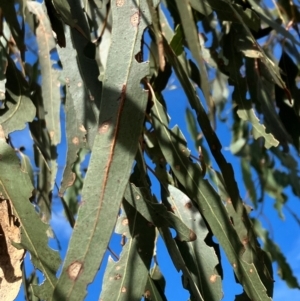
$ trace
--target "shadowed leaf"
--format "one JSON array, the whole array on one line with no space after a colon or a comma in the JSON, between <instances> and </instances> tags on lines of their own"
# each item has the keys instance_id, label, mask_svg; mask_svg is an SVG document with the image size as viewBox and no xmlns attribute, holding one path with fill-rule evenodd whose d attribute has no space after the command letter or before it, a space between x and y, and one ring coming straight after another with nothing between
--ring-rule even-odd
<instances>
[{"instance_id":1,"label":"shadowed leaf","mask_svg":"<svg viewBox=\"0 0 300 301\"><path fill-rule=\"evenodd\" d=\"M69 92L68 86L66 89L66 104L65 108L66 114L66 132L68 145L66 165L64 171L61 185L59 193L63 195L67 187L72 186L75 180L75 175L72 171L73 165L77 159L78 151L86 146L86 131L83 125L79 121L77 117L77 113L75 107L74 102Z\"/></svg>"},{"instance_id":2,"label":"shadowed leaf","mask_svg":"<svg viewBox=\"0 0 300 301\"><path fill-rule=\"evenodd\" d=\"M61 101L59 76L60 72L52 65L57 62L51 57L56 50L56 43L54 39L50 22L48 16L45 11L46 10L45 5L37 2L29 1L27 4L30 12L36 15L39 23L36 29L36 35L39 48L39 62L41 67L42 85L41 84L43 102L45 113L45 119L47 128L53 145L59 144L61 140L60 121L60 105Z\"/></svg>"},{"instance_id":3,"label":"shadowed leaf","mask_svg":"<svg viewBox=\"0 0 300 301\"><path fill-rule=\"evenodd\" d=\"M281 278L285 281L290 288L298 288L299 290L300 286L299 283L297 279L294 275L291 268L282 252L277 244L276 244L270 239L268 231L264 230L258 220L253 220L254 226L254 228L258 236L260 237L264 244L264 249L265 251L270 253L273 261L275 259L279 266L278 273Z\"/></svg>"},{"instance_id":4,"label":"shadowed leaf","mask_svg":"<svg viewBox=\"0 0 300 301\"><path fill-rule=\"evenodd\" d=\"M234 101L236 101L238 108L237 115L243 120L248 121L252 124L253 128L253 135L255 139L262 137L264 137L265 141L265 147L269 148L273 146L278 146L279 142L280 141L276 140L272 134L266 132L266 128L260 121L256 115L254 110L252 106L251 100L247 100L246 97L247 87L245 78L242 77L240 73L240 69L243 63L243 59L241 53L238 52L236 48L236 37L239 33L239 28L232 27L230 33L224 36L224 54L229 62L229 68L230 76L234 82L235 89L232 96Z\"/></svg>"},{"instance_id":5,"label":"shadowed leaf","mask_svg":"<svg viewBox=\"0 0 300 301\"><path fill-rule=\"evenodd\" d=\"M222 203L220 198L208 181L202 179L202 172L198 164L192 163L181 151L180 139L181 133L177 126L172 130L168 129L169 118L160 103L156 99L152 111L152 115L154 126L160 146L165 157L176 177L186 190L188 196L196 202L199 207L199 211L203 214L213 233L216 237L223 248L228 258L234 269L236 275L250 298L257 300L271 301L261 280L255 265L258 255L249 249L251 255L254 259L249 261L244 261L243 255L246 250L240 239L238 234L239 228L235 230L227 213L225 207L221 205ZM242 204L236 203L238 209Z\"/></svg>"},{"instance_id":6,"label":"shadowed leaf","mask_svg":"<svg viewBox=\"0 0 300 301\"><path fill-rule=\"evenodd\" d=\"M7 199L11 202L14 214L21 224L21 242L13 244L20 249L25 249L30 252L32 261L35 267L43 273L45 280L40 286L34 286L33 289L35 294L39 296L40 299L47 299L53 290L56 282L56 273L60 263L59 254L48 247L48 239L46 233L48 226L40 220L34 208L29 201L33 189L30 178L27 173L21 170L19 161L15 152L11 147L7 145L3 139L0 139L0 151L1 155L0 174L0 191L2 198Z\"/></svg>"},{"instance_id":7,"label":"shadowed leaf","mask_svg":"<svg viewBox=\"0 0 300 301\"><path fill-rule=\"evenodd\" d=\"M137 188L132 184L127 186L126 191L125 189L124 197L144 218L157 227L171 227L176 231L177 235L177 239L181 241L191 241L196 240L197 237L192 229L186 226L186 224L179 219L176 215L169 211L167 209L164 205L147 199L141 188Z\"/></svg>"},{"instance_id":8,"label":"shadowed leaf","mask_svg":"<svg viewBox=\"0 0 300 301\"><path fill-rule=\"evenodd\" d=\"M36 110L32 102L29 98L26 90L27 84L20 74L14 63L9 58L8 63L8 67L6 73L7 80L6 87L6 94L5 109L1 110L0 119L0 123L6 135L14 131L24 129L26 122L31 122L35 116Z\"/></svg>"},{"instance_id":9,"label":"shadowed leaf","mask_svg":"<svg viewBox=\"0 0 300 301\"><path fill-rule=\"evenodd\" d=\"M160 270L158 265L156 263L153 268L150 270L150 274L148 276L147 285L146 283L144 297L145 297L145 301L167 301L166 297L164 293L166 282L166 281Z\"/></svg>"}]
</instances>

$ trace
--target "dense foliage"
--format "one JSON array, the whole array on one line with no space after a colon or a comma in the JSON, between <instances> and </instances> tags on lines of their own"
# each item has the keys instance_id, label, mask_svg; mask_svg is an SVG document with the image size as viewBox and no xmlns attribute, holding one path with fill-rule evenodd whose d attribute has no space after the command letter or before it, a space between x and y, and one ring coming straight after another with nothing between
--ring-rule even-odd
<instances>
[{"instance_id":1,"label":"dense foliage","mask_svg":"<svg viewBox=\"0 0 300 301\"><path fill-rule=\"evenodd\" d=\"M274 286L272 262L277 262L281 277L291 288L299 288L299 284L284 256L257 218L250 218L249 212L261 208L266 193L275 200L275 207L280 214L287 201L285 189L290 189L295 196L300 197L298 154L300 147L300 93L298 88L300 32L298 26L300 15L298 4L285 0L271 2L255 0L47 0L43 1L0 0L0 294L0 300L14 300L23 281L27 300L85 300L88 284L92 283L100 266L106 265L100 300L167 300L164 291L166 281L160 271L156 255L157 238L162 237L174 266L182 273L182 287L190 292L190 300L220 301L223 296L222 281L223 275L220 248L224 251L244 292L234 300L272 300ZM49 247L48 242L53 233L49 225L53 211L52 200L57 189L66 217L73 229L67 253L62 263L58 252ZM178 126L169 127L167 92L172 76L190 104L185 113L179 112L186 120L198 154L188 148L186 139ZM226 159L216 132L216 124L230 123L232 138L230 149L240 160L243 178L251 203L242 201L232 165ZM34 158L28 157L25 150L14 148L14 138L29 132ZM58 171L58 147L66 139L67 153L62 178ZM32 265L43 274L44 282L38 281L35 271L29 274L22 264L25 252L29 252ZM122 251L119 258L109 246L113 232L122 236ZM103 260L107 251L118 259ZM81 163L90 155L89 163L83 171ZM230 108L230 117L223 113ZM176 238L171 233L171 228L176 232Z\"/></svg>"}]
</instances>

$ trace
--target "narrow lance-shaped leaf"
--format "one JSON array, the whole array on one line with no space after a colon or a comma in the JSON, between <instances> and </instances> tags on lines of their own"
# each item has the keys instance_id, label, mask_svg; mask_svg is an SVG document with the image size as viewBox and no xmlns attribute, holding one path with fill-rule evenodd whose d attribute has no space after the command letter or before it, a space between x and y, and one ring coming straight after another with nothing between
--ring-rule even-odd
<instances>
[{"instance_id":1,"label":"narrow lance-shaped leaf","mask_svg":"<svg viewBox=\"0 0 300 301\"><path fill-rule=\"evenodd\" d=\"M132 2L125 2L114 2L112 6L113 22L112 41L107 63L107 68L105 73L102 100L99 119L99 127L94 143L91 157L83 188L81 205L78 212L78 216L60 277L51 300L62 300L63 296L68 296L69 300L80 300L85 298L87 284L92 282L102 261L115 224L118 212L129 177L137 150L139 137L141 133L147 99L146 94L140 87L140 82L148 73L148 64L136 62L135 55L140 51L142 34L149 20L149 16L146 1L140 1L132 11Z\"/></svg>"},{"instance_id":2,"label":"narrow lance-shaped leaf","mask_svg":"<svg viewBox=\"0 0 300 301\"><path fill-rule=\"evenodd\" d=\"M6 84L6 98L4 111L0 117L0 123L4 132L6 136L10 133L17 130L21 130L25 128L26 122L31 122L35 116L36 110L32 102L28 96L26 90L27 83L18 70L11 58L8 58L8 64L6 72L7 83Z\"/></svg>"},{"instance_id":3,"label":"narrow lance-shaped leaf","mask_svg":"<svg viewBox=\"0 0 300 301\"><path fill-rule=\"evenodd\" d=\"M48 239L46 233L48 226L41 221L38 216L29 200L31 196L33 188L29 175L21 169L19 160L14 150L2 139L0 139L0 152L1 156L0 173L0 192L3 198L9 200L13 206L14 214L21 224L21 242L14 245L19 248L23 248L29 251L31 255L31 259L35 267L43 273L45 280L40 286L33 286L34 292L41 299L46 301L53 290L56 282L56 273L60 263L59 254L48 247Z\"/></svg>"},{"instance_id":4,"label":"narrow lance-shaped leaf","mask_svg":"<svg viewBox=\"0 0 300 301\"><path fill-rule=\"evenodd\" d=\"M43 219L45 222L49 222L51 214L51 191L54 186L58 167L57 167L55 147L60 143L61 139L60 110L61 104L60 83L59 79L60 71L53 65L58 63L54 56L56 53L56 43L54 38L50 21L46 11L45 4L31 1L27 1L27 6L30 12L35 15L38 20L38 24L36 28L36 37L39 49L39 62L41 70L41 95L44 113L43 117L39 111L40 126L44 126L40 119L45 118L46 128L49 134L50 140L47 144L43 145L51 153L49 158L39 155L39 163L40 171L38 179L38 185L39 195L38 204L43 215Z\"/></svg>"},{"instance_id":5,"label":"narrow lance-shaped leaf","mask_svg":"<svg viewBox=\"0 0 300 301\"><path fill-rule=\"evenodd\" d=\"M295 37L292 33L282 26L281 25L277 20L273 20L266 14L262 8L257 2L253 0L249 0L250 5L252 10L257 13L261 20L273 28L284 37L291 40L294 43L298 45L300 45L300 43ZM228 2L230 1L225 0Z\"/></svg>"},{"instance_id":6,"label":"narrow lance-shaped leaf","mask_svg":"<svg viewBox=\"0 0 300 301\"><path fill-rule=\"evenodd\" d=\"M163 108L156 99L152 111L153 122L161 149L167 161L170 165L176 177L185 188L188 196L192 199L196 201L200 211L203 215L211 228L212 232L216 237L223 248L234 270L237 277L242 284L249 297L255 300L266 301L270 301L271 299L266 290L260 278L256 268L253 262L257 262L255 258L249 263L243 260L243 255L245 249L234 227L231 222L224 206L219 196L207 180L202 179L202 172L198 164L192 163L181 151L180 139L178 135L179 130L176 126L172 131L168 129L169 120ZM253 255L255 257L255 252Z\"/></svg>"},{"instance_id":7,"label":"narrow lance-shaped leaf","mask_svg":"<svg viewBox=\"0 0 300 301\"><path fill-rule=\"evenodd\" d=\"M18 4L19 6L23 6L23 0L20 0L13 2L9 0L2 0L0 3L1 12L2 10L4 15L7 23L8 24L13 37L13 40L16 42L17 46L21 53L22 58L24 58L25 51L26 47L24 41L25 35L25 31L23 26L22 27L24 21L24 15L18 15L17 12L15 4ZM20 23L22 24L20 27L19 21L18 18L22 18Z\"/></svg>"},{"instance_id":8,"label":"narrow lance-shaped leaf","mask_svg":"<svg viewBox=\"0 0 300 301\"><path fill-rule=\"evenodd\" d=\"M96 90L100 84L97 80L88 78L89 79L84 78L84 68L88 69L93 78L95 76L94 71L94 66L90 59L88 59L82 54L83 45L79 43L82 47L79 49L74 47L77 45L74 41L74 37L76 34L68 27L65 28L66 48L58 48L58 51L63 67L62 73L64 81L68 87L69 96L72 100L76 113L76 117L80 123L84 126L87 132L87 140L88 146L91 150L96 132L99 111L98 111L95 103L97 99L93 102L91 97L89 97L88 85L94 85ZM102 89L97 89L100 95Z\"/></svg>"},{"instance_id":9,"label":"narrow lance-shaped leaf","mask_svg":"<svg viewBox=\"0 0 300 301\"><path fill-rule=\"evenodd\" d=\"M273 296L273 288L274 284L272 276L273 270L269 259L267 255L260 247L257 241L255 233L252 229L253 229L253 225L251 221L247 215L241 214L235 210L230 200L224 184L224 180L221 174L217 171L212 170L215 174L215 181L217 185L222 200L226 203L225 207L235 228L240 240L243 244L245 249L243 253L243 261L246 263L254 264L260 278L266 288L268 296ZM243 204L248 213L250 208Z\"/></svg>"},{"instance_id":10,"label":"narrow lance-shaped leaf","mask_svg":"<svg viewBox=\"0 0 300 301\"><path fill-rule=\"evenodd\" d=\"M88 35L88 33L83 30L77 23L77 22L73 17L71 12L71 8L68 1L66 0L53 0L53 3L56 10L58 14L65 23L70 26L76 29L79 33L85 37L85 39L89 40Z\"/></svg>"},{"instance_id":11,"label":"narrow lance-shaped leaf","mask_svg":"<svg viewBox=\"0 0 300 301\"><path fill-rule=\"evenodd\" d=\"M188 284L192 294L195 301L204 301L204 300L191 274L182 257L177 245L170 232L168 228L164 227L159 229L160 230L160 234L162 237L166 245L167 249L177 271L182 271L183 275L184 283L183 281L183 286L186 286L188 282Z\"/></svg>"},{"instance_id":12,"label":"narrow lance-shaped leaf","mask_svg":"<svg viewBox=\"0 0 300 301\"><path fill-rule=\"evenodd\" d=\"M194 231L190 228L183 222L173 213L167 210L164 204L161 204L151 200L148 200L145 195L142 188L139 188L132 184L129 184L125 190L124 197L128 202L132 206L147 220L151 223L158 227L172 227L176 231L177 235L177 239L181 241L191 241L196 240L196 236Z\"/></svg>"},{"instance_id":13,"label":"narrow lance-shaped leaf","mask_svg":"<svg viewBox=\"0 0 300 301\"><path fill-rule=\"evenodd\" d=\"M285 82L282 80L278 66L273 63L265 53L261 46L260 45L253 36L253 35L248 27L244 22L241 16L229 0L225 0L230 6L234 14L241 23L247 34L246 36L248 36L251 40L251 41L256 47L259 53L258 55L267 68L275 83L280 87L285 90L287 90L286 87ZM253 3L254 3L253 0L248 0ZM257 7L257 4L254 6Z\"/></svg>"},{"instance_id":14,"label":"narrow lance-shaped leaf","mask_svg":"<svg viewBox=\"0 0 300 301\"><path fill-rule=\"evenodd\" d=\"M145 291L144 298L145 296L145 301L167 301L166 297L164 293L165 287L166 282L164 277L161 272L157 263L155 263L153 268L150 270L150 274L148 275L148 279L147 283L145 287Z\"/></svg>"},{"instance_id":15,"label":"narrow lance-shaped leaf","mask_svg":"<svg viewBox=\"0 0 300 301\"><path fill-rule=\"evenodd\" d=\"M216 0L204 0L204 4L205 3L212 9L217 13L218 18L222 21L229 21L233 23L238 23L242 22L232 13L232 10L229 4L224 1ZM250 28L256 31L260 29L260 20L256 13L251 9L241 5L234 3L232 3L232 5L242 18L241 18L246 25ZM192 3L196 0L192 0L191 4L193 7Z\"/></svg>"},{"instance_id":16,"label":"narrow lance-shaped leaf","mask_svg":"<svg viewBox=\"0 0 300 301\"><path fill-rule=\"evenodd\" d=\"M279 140L285 151L289 150L288 149L288 143L292 142L291 138L278 117L275 106L272 100L272 95L274 92L274 84L267 78L270 77L266 68L259 60L250 58L245 58L246 76L248 89L252 102L258 104L263 115L267 125L275 137L275 138Z\"/></svg>"},{"instance_id":17,"label":"narrow lance-shaped leaf","mask_svg":"<svg viewBox=\"0 0 300 301\"><path fill-rule=\"evenodd\" d=\"M189 198L181 191L172 185L168 185L168 194L167 199L175 213L181 220L197 233L197 240L190 242L184 242L176 241L184 261L191 273L193 279L197 285L205 301L206 300L217 301L221 300L223 296L221 276L216 266L219 264L219 258L217 257L215 248L219 248L216 244L211 246L207 245L208 240L206 240L210 234L207 228L203 218L198 210Z\"/></svg>"},{"instance_id":18,"label":"narrow lance-shaped leaf","mask_svg":"<svg viewBox=\"0 0 300 301\"><path fill-rule=\"evenodd\" d=\"M74 163L72 170L74 174L74 178L75 180L72 185L73 186L68 187L65 194L64 195L64 200L67 207L66 209L65 207L65 212L66 214L70 214L73 216L68 220L72 221L76 215L78 211L79 204L78 202L78 198L82 190L83 184L83 180L84 175L82 173L81 165L89 151L85 148L86 149L81 149L78 153L77 159Z\"/></svg>"},{"instance_id":19,"label":"narrow lance-shaped leaf","mask_svg":"<svg viewBox=\"0 0 300 301\"><path fill-rule=\"evenodd\" d=\"M278 263L279 267L279 269L278 273L281 278L286 281L287 285L291 288L298 288L299 290L300 286L299 283L286 259L279 246L270 239L268 231L262 228L261 223L257 220L253 220L254 226L254 228L257 234L261 239L263 241L264 245L263 247L265 251L270 253L273 260L274 260Z\"/></svg>"},{"instance_id":20,"label":"narrow lance-shaped leaf","mask_svg":"<svg viewBox=\"0 0 300 301\"><path fill-rule=\"evenodd\" d=\"M233 170L232 165L227 162L224 156L221 151L222 146L217 136L210 123L210 121L202 104L199 99L186 71L182 60L177 57L172 50L169 44L169 42L172 38L173 33L170 27L166 26L165 33L166 35L166 39L164 39L164 45L165 53L170 63L173 67L176 74L184 90L191 106L195 111L197 118L197 120L208 143L210 150L218 165L224 177L228 191L230 195L232 201L235 207L237 207L240 198L237 183L236 183Z\"/></svg>"},{"instance_id":21,"label":"narrow lance-shaped leaf","mask_svg":"<svg viewBox=\"0 0 300 301\"><path fill-rule=\"evenodd\" d=\"M257 201L256 188L253 181L252 177L250 164L246 158L241 158L241 168L242 172L243 180L247 189L247 191L251 199L251 200L255 207L257 207Z\"/></svg>"},{"instance_id":22,"label":"narrow lance-shaped leaf","mask_svg":"<svg viewBox=\"0 0 300 301\"><path fill-rule=\"evenodd\" d=\"M154 226L145 219L128 203L124 200L123 205L123 211L118 219L116 227L116 232L126 237L126 242L120 255L120 259L116 262L110 257L106 268L100 300L112 300L117 301L121 300L132 301L139 301L144 294L144 290L147 282L148 274L153 253L154 246L155 230Z\"/></svg>"},{"instance_id":23,"label":"narrow lance-shaped leaf","mask_svg":"<svg viewBox=\"0 0 300 301\"><path fill-rule=\"evenodd\" d=\"M238 27L232 26L230 32L224 36L224 54L229 62L229 68L230 76L234 82L235 89L232 98L236 101L238 105L238 109L237 113L239 117L243 120L248 121L252 124L253 128L253 135L255 139L262 137L265 139L265 147L269 148L273 146L278 146L279 142L274 137L272 134L266 132L265 125L261 124L252 107L251 100L246 100L246 94L247 90L246 81L240 74L240 69L242 65L242 54L237 51L236 46L236 38Z\"/></svg>"},{"instance_id":24,"label":"narrow lance-shaped leaf","mask_svg":"<svg viewBox=\"0 0 300 301\"><path fill-rule=\"evenodd\" d=\"M53 63L58 63L51 57L56 48L56 43L52 31L51 25L45 10L45 5L37 2L29 1L27 3L30 12L36 15L39 23L36 29L36 35L39 48L39 62L41 67L42 85L41 83L43 103L45 112L45 119L47 128L53 145L59 144L61 139L60 124L60 106L61 102L60 87L60 83L59 78L60 74L59 70L54 69Z\"/></svg>"},{"instance_id":25,"label":"narrow lance-shaped leaf","mask_svg":"<svg viewBox=\"0 0 300 301\"><path fill-rule=\"evenodd\" d=\"M213 105L212 100L210 94L209 83L208 79L207 72L202 55L202 51L197 31L197 28L193 16L191 6L188 0L175 0L179 13L182 24L183 29L188 46L192 54L197 62L200 72L201 78L201 82L200 87L202 91L209 109L209 110L213 110Z\"/></svg>"},{"instance_id":26,"label":"narrow lance-shaped leaf","mask_svg":"<svg viewBox=\"0 0 300 301\"><path fill-rule=\"evenodd\" d=\"M77 114L73 99L70 94L68 87L66 87L66 103L65 107L66 117L66 124L67 148L67 160L63 175L61 186L59 192L61 195L65 192L66 188L70 186L74 183L76 175L72 172L72 168L77 158L78 151L86 146L86 131L82 123L80 123L77 117Z\"/></svg>"}]
</instances>

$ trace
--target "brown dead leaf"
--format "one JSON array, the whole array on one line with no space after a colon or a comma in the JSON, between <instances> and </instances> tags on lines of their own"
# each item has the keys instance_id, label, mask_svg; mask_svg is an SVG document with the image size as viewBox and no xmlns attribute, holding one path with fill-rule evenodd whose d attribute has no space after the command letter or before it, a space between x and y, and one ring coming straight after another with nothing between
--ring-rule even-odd
<instances>
[{"instance_id":1,"label":"brown dead leaf","mask_svg":"<svg viewBox=\"0 0 300 301\"><path fill-rule=\"evenodd\" d=\"M11 242L20 242L20 226L17 220L13 215L11 206L9 200L4 200L0 198L0 300L11 301L15 300L18 294L22 282L22 278L21 263L23 259L24 255L24 250L19 250L14 247Z\"/></svg>"}]
</instances>

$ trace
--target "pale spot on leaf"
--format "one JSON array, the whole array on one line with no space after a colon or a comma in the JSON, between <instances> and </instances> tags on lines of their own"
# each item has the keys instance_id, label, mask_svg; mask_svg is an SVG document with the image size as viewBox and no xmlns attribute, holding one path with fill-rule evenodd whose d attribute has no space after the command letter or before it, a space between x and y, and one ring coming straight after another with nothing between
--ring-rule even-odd
<instances>
[{"instance_id":1,"label":"pale spot on leaf","mask_svg":"<svg viewBox=\"0 0 300 301\"><path fill-rule=\"evenodd\" d=\"M74 137L72 140L72 143L76 145L80 144L79 143L79 141L78 137Z\"/></svg>"},{"instance_id":2,"label":"pale spot on leaf","mask_svg":"<svg viewBox=\"0 0 300 301\"><path fill-rule=\"evenodd\" d=\"M210 276L210 281L211 283L215 283L217 279L218 276L215 274Z\"/></svg>"},{"instance_id":3,"label":"pale spot on leaf","mask_svg":"<svg viewBox=\"0 0 300 301\"><path fill-rule=\"evenodd\" d=\"M123 218L122 225L126 226L124 225L128 225L129 222L127 218L125 218L124 220Z\"/></svg>"},{"instance_id":4,"label":"pale spot on leaf","mask_svg":"<svg viewBox=\"0 0 300 301\"><path fill-rule=\"evenodd\" d=\"M101 134L103 134L107 132L109 128L110 124L110 123L109 121L105 121L105 123L104 121L100 127L99 126L98 132Z\"/></svg>"},{"instance_id":5,"label":"pale spot on leaf","mask_svg":"<svg viewBox=\"0 0 300 301\"><path fill-rule=\"evenodd\" d=\"M79 275L82 270L82 263L81 263L77 261L74 262L68 267L67 272L70 279L74 281L78 278Z\"/></svg>"},{"instance_id":6,"label":"pale spot on leaf","mask_svg":"<svg viewBox=\"0 0 300 301\"><path fill-rule=\"evenodd\" d=\"M122 7L124 5L125 1L126 0L116 0L116 6L118 7Z\"/></svg>"},{"instance_id":7,"label":"pale spot on leaf","mask_svg":"<svg viewBox=\"0 0 300 301\"><path fill-rule=\"evenodd\" d=\"M136 27L138 26L140 21L140 17L139 12L134 13L131 17L130 20L130 21L132 25L132 26Z\"/></svg>"}]
</instances>

